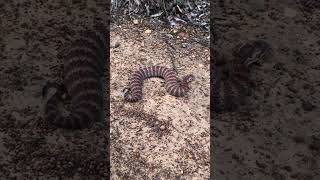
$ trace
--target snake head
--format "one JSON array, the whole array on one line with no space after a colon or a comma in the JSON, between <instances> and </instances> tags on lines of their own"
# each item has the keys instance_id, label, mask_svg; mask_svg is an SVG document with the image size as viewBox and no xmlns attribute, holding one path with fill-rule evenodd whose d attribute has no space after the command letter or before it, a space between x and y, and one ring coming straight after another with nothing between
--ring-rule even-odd
<instances>
[{"instance_id":1,"label":"snake head","mask_svg":"<svg viewBox=\"0 0 320 180\"><path fill-rule=\"evenodd\" d=\"M272 49L270 44L263 40L253 40L242 44L238 44L233 50L233 55L241 60L242 63L248 66L258 61L261 61L267 59L272 53Z\"/></svg>"},{"instance_id":2,"label":"snake head","mask_svg":"<svg viewBox=\"0 0 320 180\"><path fill-rule=\"evenodd\" d=\"M131 89L129 88L124 88L122 91L125 101L126 100L132 99Z\"/></svg>"},{"instance_id":3,"label":"snake head","mask_svg":"<svg viewBox=\"0 0 320 180\"><path fill-rule=\"evenodd\" d=\"M133 95L131 93L131 89L129 88L124 88L122 92L123 92L124 100L130 102L134 102Z\"/></svg>"},{"instance_id":4,"label":"snake head","mask_svg":"<svg viewBox=\"0 0 320 180\"><path fill-rule=\"evenodd\" d=\"M189 75L187 81L189 83L190 83L195 80L195 76L193 75Z\"/></svg>"},{"instance_id":5,"label":"snake head","mask_svg":"<svg viewBox=\"0 0 320 180\"><path fill-rule=\"evenodd\" d=\"M195 80L195 76L191 74L186 76L183 78L183 81L185 81L183 82L190 83Z\"/></svg>"},{"instance_id":6,"label":"snake head","mask_svg":"<svg viewBox=\"0 0 320 180\"><path fill-rule=\"evenodd\" d=\"M122 91L123 94L126 95L131 92L130 88L124 88Z\"/></svg>"}]
</instances>

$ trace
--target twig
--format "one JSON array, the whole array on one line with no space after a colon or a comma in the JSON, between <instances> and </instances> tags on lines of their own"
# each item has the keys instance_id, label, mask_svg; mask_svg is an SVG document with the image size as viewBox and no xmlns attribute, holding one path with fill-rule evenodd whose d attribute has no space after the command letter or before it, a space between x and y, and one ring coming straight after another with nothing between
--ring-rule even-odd
<instances>
[{"instance_id":1,"label":"twig","mask_svg":"<svg viewBox=\"0 0 320 180\"><path fill-rule=\"evenodd\" d=\"M165 38L164 38L166 43L168 46L167 45L167 50L169 54L173 70L178 74L178 73L175 63L175 59L174 55L176 51L174 47L169 41L169 37L165 36Z\"/></svg>"}]
</instances>

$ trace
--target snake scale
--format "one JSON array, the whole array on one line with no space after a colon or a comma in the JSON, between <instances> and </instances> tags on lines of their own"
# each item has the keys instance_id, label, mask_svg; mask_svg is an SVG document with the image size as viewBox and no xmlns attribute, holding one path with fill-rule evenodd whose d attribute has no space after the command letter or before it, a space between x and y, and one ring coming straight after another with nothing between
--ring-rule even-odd
<instances>
[{"instance_id":1,"label":"snake scale","mask_svg":"<svg viewBox=\"0 0 320 180\"><path fill-rule=\"evenodd\" d=\"M194 75L190 74L183 77L181 81L177 78L176 72L172 69L162 66L152 66L150 67L142 68L137 71L134 72L131 76L129 84L129 88L125 89L124 97L125 101L132 102L136 102L142 99L142 93L143 81L148 78L155 77L159 77L164 79L165 81L165 88L169 94L177 97L181 97L185 95L186 95L189 90L189 83L193 81L195 79Z\"/></svg>"},{"instance_id":2,"label":"snake scale","mask_svg":"<svg viewBox=\"0 0 320 180\"><path fill-rule=\"evenodd\" d=\"M58 127L72 129L80 129L89 127L94 121L102 120L103 110L103 87L102 80L105 64L107 48L107 39L106 28L101 24L96 24L93 29L82 31L76 40L71 43L71 47L68 49L64 59L63 66L64 77L62 86L67 92L67 94L70 98L71 106L69 115L63 115L61 108L63 91L58 88L55 94L52 95L48 100L45 107L45 115L47 120L54 125Z\"/></svg>"},{"instance_id":3,"label":"snake scale","mask_svg":"<svg viewBox=\"0 0 320 180\"><path fill-rule=\"evenodd\" d=\"M233 50L233 57L232 61L227 61L223 53L214 50L214 57L216 62L211 70L213 74L213 84L211 90L212 90L213 110L216 112L229 112L237 110L239 106L244 105L245 96L248 94L249 88L251 84L250 73L250 65L258 61L268 58L272 50L270 45L266 42L262 40L252 40L245 43L237 45Z\"/></svg>"}]
</instances>

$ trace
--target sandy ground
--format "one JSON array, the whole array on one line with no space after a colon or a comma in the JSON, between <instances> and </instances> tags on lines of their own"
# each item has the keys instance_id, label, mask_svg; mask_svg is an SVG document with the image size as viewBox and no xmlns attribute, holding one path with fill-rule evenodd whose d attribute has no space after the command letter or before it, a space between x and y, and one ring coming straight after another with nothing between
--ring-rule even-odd
<instances>
[{"instance_id":1,"label":"sandy ground","mask_svg":"<svg viewBox=\"0 0 320 180\"><path fill-rule=\"evenodd\" d=\"M111 25L111 45L119 44L118 47L111 49L111 122L111 179L209 179L209 144L210 140L209 125L209 99L210 89L209 66L209 48L190 40L196 37L204 37L205 34L198 30L191 28L182 28L175 33L158 22L138 19L136 26L131 20L122 22ZM171 57L173 57L180 77L189 74L194 74L196 79L191 85L191 90L187 97L177 98L166 93L161 78L152 78L145 81L143 91L144 95L142 101L135 103L124 103L122 91L128 84L128 78L132 72L141 68L153 65L160 65L172 68ZM171 33L173 40L169 42L177 51L172 54L163 37Z\"/></svg>"},{"instance_id":2,"label":"sandy ground","mask_svg":"<svg viewBox=\"0 0 320 180\"><path fill-rule=\"evenodd\" d=\"M88 24L96 16L103 18L102 10L105 14L106 3L91 1L87 4L74 1L51 1L45 2L39 1L35 2L23 1L1 1L0 6L1 32L0 70L0 179L71 179L90 179L100 179L106 176L107 148L106 139L107 133L104 125L98 124L90 130L78 131L70 131L57 129L49 125L45 120L42 113L43 103L41 95L42 88L46 81L61 81L61 74L62 60L57 58L58 49L63 49L70 40L75 32L80 28L84 18L88 17Z\"/></svg>"},{"instance_id":3,"label":"sandy ground","mask_svg":"<svg viewBox=\"0 0 320 180\"><path fill-rule=\"evenodd\" d=\"M257 85L248 99L247 106L242 108L242 112L225 114L212 114L212 126L213 174L213 179L226 180L273 180L287 180L292 179L303 180L320 179L320 109L320 78L320 9L314 9L312 14L302 10L296 2L290 0L278 1L250 0L246 3L242 3L238 0L231 3L215 5L215 32L219 35L216 47L227 50L236 44L251 39L263 39L270 43L274 51L273 57L252 67L252 77Z\"/></svg>"}]
</instances>

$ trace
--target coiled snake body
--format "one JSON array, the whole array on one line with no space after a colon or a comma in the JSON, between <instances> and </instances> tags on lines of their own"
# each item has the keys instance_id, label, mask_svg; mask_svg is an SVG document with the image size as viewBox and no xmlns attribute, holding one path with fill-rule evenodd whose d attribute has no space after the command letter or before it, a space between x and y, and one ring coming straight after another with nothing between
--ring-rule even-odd
<instances>
[{"instance_id":1,"label":"coiled snake body","mask_svg":"<svg viewBox=\"0 0 320 180\"><path fill-rule=\"evenodd\" d=\"M129 102L136 102L142 99L142 91L143 81L148 78L155 77L160 77L164 79L165 81L165 88L169 94L174 95L172 96L180 97L186 95L189 90L189 83L193 81L196 78L192 75L188 75L182 78L183 79L179 82L175 71L166 67L160 66L150 66L152 67L143 68L133 73L129 81L129 88L127 88L124 95L124 99Z\"/></svg>"},{"instance_id":2,"label":"coiled snake body","mask_svg":"<svg viewBox=\"0 0 320 180\"><path fill-rule=\"evenodd\" d=\"M107 35L105 31L107 30L103 25L99 24L95 26L94 30L83 31L80 36L73 42L64 59L64 78L62 87L67 90L67 94L71 100L71 107L70 114L65 116L63 114L60 106L62 103L62 94L65 92L58 88L56 93L50 97L45 106L45 115L47 120L51 123L59 127L64 128L80 129L88 127L95 121L102 120L103 108L103 85L101 81L104 71L107 47ZM47 86L44 90L44 94L46 94Z\"/></svg>"},{"instance_id":3,"label":"coiled snake body","mask_svg":"<svg viewBox=\"0 0 320 180\"><path fill-rule=\"evenodd\" d=\"M244 105L245 96L249 93L249 88L252 83L249 75L250 65L258 61L261 61L269 57L272 51L271 46L266 42L262 40L254 40L241 44L237 45L233 50L233 57L232 61L227 61L222 53L214 50L214 58L216 63L212 66L213 78L212 96L213 100L213 110L216 112L226 112L235 111L239 106Z\"/></svg>"}]
</instances>

